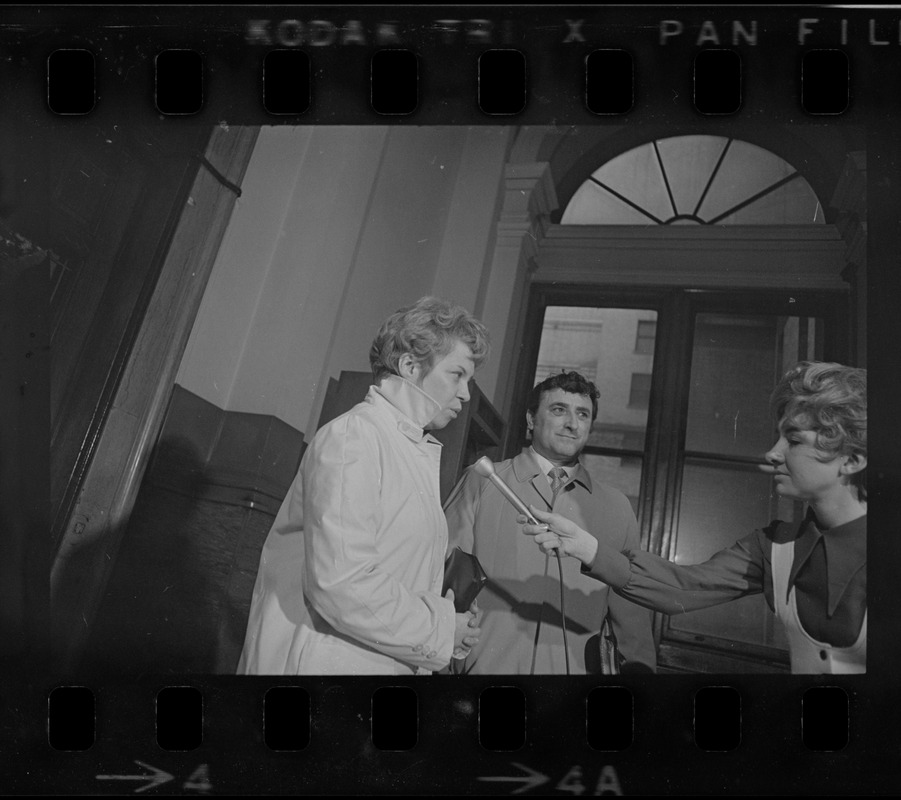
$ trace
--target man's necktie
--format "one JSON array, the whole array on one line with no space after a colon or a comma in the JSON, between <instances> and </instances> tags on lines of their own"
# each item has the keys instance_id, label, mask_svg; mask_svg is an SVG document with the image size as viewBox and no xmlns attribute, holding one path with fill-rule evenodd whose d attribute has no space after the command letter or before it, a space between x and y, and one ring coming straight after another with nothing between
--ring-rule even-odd
<instances>
[{"instance_id":1,"label":"man's necktie","mask_svg":"<svg viewBox=\"0 0 901 800\"><path fill-rule=\"evenodd\" d=\"M548 473L548 477L550 478L552 491L553 495L552 500L552 508L555 503L558 494L566 483L567 479L566 471L561 467L553 467Z\"/></svg>"},{"instance_id":2,"label":"man's necktie","mask_svg":"<svg viewBox=\"0 0 901 800\"><path fill-rule=\"evenodd\" d=\"M556 550L557 566L560 581L559 585L560 591L560 619L563 636L563 647L565 656L566 674L570 675L570 666L569 649L567 639L566 617L564 601L564 588L563 567L559 550ZM562 467L553 467L548 473L553 495L551 505L553 510L558 495L567 483L567 473ZM535 654L537 649L541 624L540 617L536 629L535 646L533 650L533 660L531 673L534 673ZM545 564L545 575L549 568L551 553L547 553ZM542 612L547 602L542 604Z\"/></svg>"}]
</instances>

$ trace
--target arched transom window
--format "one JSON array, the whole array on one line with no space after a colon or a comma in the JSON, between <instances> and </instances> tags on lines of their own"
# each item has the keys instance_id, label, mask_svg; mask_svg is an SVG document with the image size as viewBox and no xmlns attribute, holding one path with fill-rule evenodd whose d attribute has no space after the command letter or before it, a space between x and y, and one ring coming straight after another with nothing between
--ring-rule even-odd
<instances>
[{"instance_id":1,"label":"arched transom window","mask_svg":"<svg viewBox=\"0 0 901 800\"><path fill-rule=\"evenodd\" d=\"M825 222L822 207L808 182L786 161L761 147L733 138L703 135L687 135L655 140L632 149L610 160L594 172L573 195L561 219L562 224L663 225L739 225L808 224Z\"/></svg>"}]
</instances>

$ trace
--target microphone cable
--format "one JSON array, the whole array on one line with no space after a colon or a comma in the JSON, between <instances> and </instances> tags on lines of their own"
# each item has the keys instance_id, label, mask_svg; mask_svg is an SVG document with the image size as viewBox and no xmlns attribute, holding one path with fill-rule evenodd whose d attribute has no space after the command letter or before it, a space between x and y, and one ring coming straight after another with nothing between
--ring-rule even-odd
<instances>
[{"instance_id":1,"label":"microphone cable","mask_svg":"<svg viewBox=\"0 0 901 800\"><path fill-rule=\"evenodd\" d=\"M473 466L474 471L481 476L488 479L500 490L502 495L510 502L517 511L538 524L524 503L496 473L493 462L486 456L481 456ZM571 675L567 635L564 596L564 584L562 562L558 547L553 549L558 565L561 613L561 626L562 630L566 672L567 676ZM530 670L530 674L534 674L535 663L537 655L537 648L542 620L544 603L542 603L537 622ZM551 505L552 511L557 494L555 492ZM566 482L557 492L561 492L570 482Z\"/></svg>"},{"instance_id":2,"label":"microphone cable","mask_svg":"<svg viewBox=\"0 0 901 800\"><path fill-rule=\"evenodd\" d=\"M554 548L554 556L557 562L558 566L561 614L561 626L563 637L563 641L566 675L571 675L566 624L565 606L564 595L565 595L562 562L558 548ZM539 613L533 645L533 651L529 674L534 676L535 663L537 655L537 648L540 636L540 630L542 623L543 611L544 603Z\"/></svg>"},{"instance_id":3,"label":"microphone cable","mask_svg":"<svg viewBox=\"0 0 901 800\"><path fill-rule=\"evenodd\" d=\"M558 566L560 595L561 617L561 625L563 637L566 671L566 675L570 676L570 663L567 637L566 620L564 598L564 584L562 564L562 559L559 552L559 549L555 548L555 555Z\"/></svg>"},{"instance_id":4,"label":"microphone cable","mask_svg":"<svg viewBox=\"0 0 901 800\"><path fill-rule=\"evenodd\" d=\"M554 556L557 562L558 568L560 600L560 620L563 638L563 644L565 660L565 668L567 677L571 675L566 624L565 603L564 597L565 593L562 563L562 558L559 552L559 548L553 548ZM540 630L542 622L544 604L542 604L537 623L535 636L533 644L533 653L530 668L530 675L534 675L535 663L537 655L537 648L540 636Z\"/></svg>"}]
</instances>

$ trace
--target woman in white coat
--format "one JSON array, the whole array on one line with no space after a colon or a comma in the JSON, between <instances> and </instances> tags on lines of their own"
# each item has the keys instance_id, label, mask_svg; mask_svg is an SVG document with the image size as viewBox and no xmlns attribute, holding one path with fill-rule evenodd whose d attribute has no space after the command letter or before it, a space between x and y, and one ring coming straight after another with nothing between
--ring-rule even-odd
<instances>
[{"instance_id":1,"label":"woman in white coat","mask_svg":"<svg viewBox=\"0 0 901 800\"><path fill-rule=\"evenodd\" d=\"M440 596L448 532L438 493L441 444L427 432L448 425L469 399L468 382L489 351L486 328L463 309L428 296L388 317L371 345L370 358L374 381L364 401L320 429L311 443L263 547L238 674L387 675L425 674L445 668L453 656L463 657L478 639L478 608L456 614L451 596Z\"/></svg>"}]
</instances>

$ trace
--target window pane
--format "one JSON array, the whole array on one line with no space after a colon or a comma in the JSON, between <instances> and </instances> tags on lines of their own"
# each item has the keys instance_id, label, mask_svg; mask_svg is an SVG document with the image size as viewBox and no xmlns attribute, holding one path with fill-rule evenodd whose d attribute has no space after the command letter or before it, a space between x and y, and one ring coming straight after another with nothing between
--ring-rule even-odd
<instances>
[{"instance_id":1,"label":"window pane","mask_svg":"<svg viewBox=\"0 0 901 800\"><path fill-rule=\"evenodd\" d=\"M816 327L813 320L770 316L735 316L700 314L695 320L686 450L726 455L761 458L774 441L775 427L769 408L769 397L774 386L785 369L816 352Z\"/></svg>"},{"instance_id":2,"label":"window pane","mask_svg":"<svg viewBox=\"0 0 901 800\"><path fill-rule=\"evenodd\" d=\"M656 321L643 321L639 320L637 324L636 346L635 349L636 353L649 354L653 354L656 336Z\"/></svg>"},{"instance_id":3,"label":"window pane","mask_svg":"<svg viewBox=\"0 0 901 800\"><path fill-rule=\"evenodd\" d=\"M623 202L594 181L599 181L665 224L700 224L728 214L715 224L821 224L825 222L821 205L808 182L798 174L785 185L733 214L729 212L734 207L796 172L794 167L777 155L751 143L717 136L691 135L666 138L641 145L617 156L597 168L572 196L562 216L562 224L586 225L595 224L654 224L654 220Z\"/></svg>"},{"instance_id":4,"label":"window pane","mask_svg":"<svg viewBox=\"0 0 901 800\"><path fill-rule=\"evenodd\" d=\"M601 483L619 489L630 499L634 513L638 516L638 505L642 465L642 459L638 457L619 457L588 454L583 454L582 462L594 482Z\"/></svg>"},{"instance_id":5,"label":"window pane","mask_svg":"<svg viewBox=\"0 0 901 800\"><path fill-rule=\"evenodd\" d=\"M717 224L726 225L737 224L741 225L770 224L776 222L782 224L825 224L823 211L815 194L806 181L795 179L769 193L734 213L720 220Z\"/></svg>"},{"instance_id":6,"label":"window pane","mask_svg":"<svg viewBox=\"0 0 901 800\"><path fill-rule=\"evenodd\" d=\"M576 225L606 224L611 225L651 225L658 224L651 218L630 206L592 181L586 181L577 191L570 201L561 219L561 224Z\"/></svg>"},{"instance_id":7,"label":"window pane","mask_svg":"<svg viewBox=\"0 0 901 800\"><path fill-rule=\"evenodd\" d=\"M697 462L685 464L675 556L676 564L698 564L772 519L771 478L751 467L723 467ZM780 625L760 594L711 608L670 617L670 629L694 635L707 635L787 649L787 644Z\"/></svg>"},{"instance_id":8,"label":"window pane","mask_svg":"<svg viewBox=\"0 0 901 800\"><path fill-rule=\"evenodd\" d=\"M665 220L674 215L673 207L669 197L658 157L652 144L648 143L640 146L611 160L592 174L596 179L660 219Z\"/></svg>"},{"instance_id":9,"label":"window pane","mask_svg":"<svg viewBox=\"0 0 901 800\"><path fill-rule=\"evenodd\" d=\"M754 145L738 140L734 140L701 206L699 213L702 218L709 219L718 215L737 203L745 200L796 171L792 166L774 154ZM772 223L783 222L773 218Z\"/></svg>"},{"instance_id":10,"label":"window pane","mask_svg":"<svg viewBox=\"0 0 901 800\"><path fill-rule=\"evenodd\" d=\"M693 214L710 179L728 141L726 137L702 136L682 136L659 140L658 145L679 214Z\"/></svg>"},{"instance_id":11,"label":"window pane","mask_svg":"<svg viewBox=\"0 0 901 800\"><path fill-rule=\"evenodd\" d=\"M599 410L588 445L643 450L648 411L647 402L653 365L653 346L649 352L636 352L636 340L640 323L656 323L656 310L550 306L546 308L534 384L561 370L575 370L596 383L600 390ZM644 405L634 405L633 374L639 376Z\"/></svg>"},{"instance_id":12,"label":"window pane","mask_svg":"<svg viewBox=\"0 0 901 800\"><path fill-rule=\"evenodd\" d=\"M631 381L630 398L629 403L630 408L642 408L647 409L649 406L651 383L651 375L642 373L633 373Z\"/></svg>"},{"instance_id":13,"label":"window pane","mask_svg":"<svg viewBox=\"0 0 901 800\"><path fill-rule=\"evenodd\" d=\"M679 521L676 534L675 561L686 564L698 563L773 519L793 520L800 511L792 503L776 501L770 477L751 464L728 463L727 458L762 458L775 439L775 423L770 414L769 398L776 381L791 364L817 355L819 327L814 319L768 315L699 314L695 317L686 441L686 451L706 453L722 461L687 458L683 471ZM761 595L670 618L670 629L694 636L710 636L786 649L783 632Z\"/></svg>"}]
</instances>

